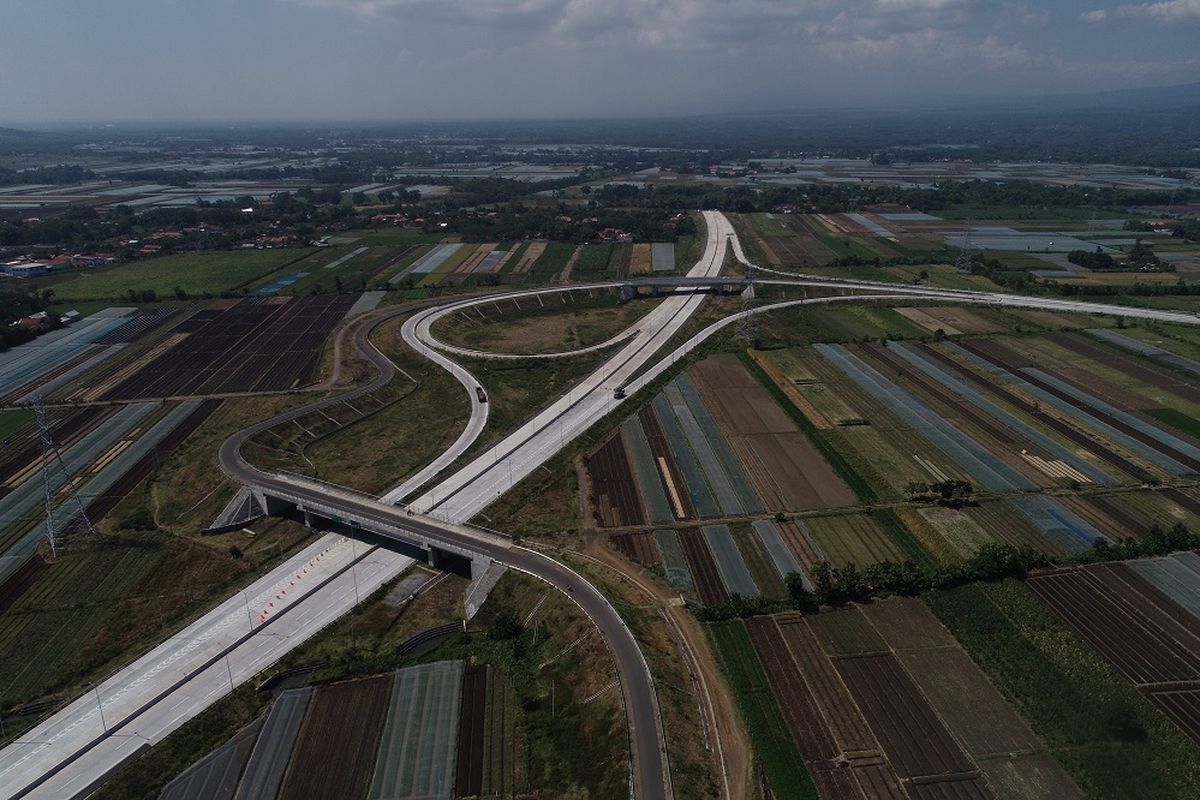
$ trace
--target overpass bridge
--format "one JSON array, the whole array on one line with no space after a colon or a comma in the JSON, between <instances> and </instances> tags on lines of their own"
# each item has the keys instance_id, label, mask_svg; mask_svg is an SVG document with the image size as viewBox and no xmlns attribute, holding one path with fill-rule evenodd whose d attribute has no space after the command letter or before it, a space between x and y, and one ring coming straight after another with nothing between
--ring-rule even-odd
<instances>
[{"instance_id":1,"label":"overpass bridge","mask_svg":"<svg viewBox=\"0 0 1200 800\"><path fill-rule=\"evenodd\" d=\"M392 515L379 515L378 509L355 502L339 502L340 496L331 492L341 488L297 476L289 476L289 484L252 484L248 488L267 515L291 517L302 521L307 527L338 532L360 539L381 538L402 552L425 562L428 566L475 579L481 578L492 562L492 558L479 552L480 543L503 548L509 547L510 539L477 528L449 523L397 507ZM303 483L311 483L314 491L308 489ZM354 496L347 490L341 489L350 498ZM362 501L374 500L364 495ZM449 539L447 533L455 534Z\"/></svg>"},{"instance_id":2,"label":"overpass bridge","mask_svg":"<svg viewBox=\"0 0 1200 800\"><path fill-rule=\"evenodd\" d=\"M620 294L622 302L642 297L658 297L664 294L673 294L682 289L689 290L693 293L708 293L722 295L740 293L753 284L752 280L746 277L705 277L665 276L634 279L623 282L620 286Z\"/></svg>"}]
</instances>

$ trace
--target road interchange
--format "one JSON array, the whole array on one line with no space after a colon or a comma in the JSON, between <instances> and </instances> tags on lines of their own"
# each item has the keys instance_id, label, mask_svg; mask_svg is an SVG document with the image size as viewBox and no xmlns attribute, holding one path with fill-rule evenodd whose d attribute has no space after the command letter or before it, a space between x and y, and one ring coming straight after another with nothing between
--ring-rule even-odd
<instances>
[{"instance_id":1,"label":"road interchange","mask_svg":"<svg viewBox=\"0 0 1200 800\"><path fill-rule=\"evenodd\" d=\"M0 753L0 797L71 797L85 790L91 777L104 774L151 743L156 742L353 606L359 597L406 568L411 560L382 548L357 547L343 537L327 535L138 660L66 707ZM391 505L419 490L467 452L486 424L487 404L473 400L471 418L452 448L380 500L356 492L260 472L241 459L241 445L288 414L249 427L225 442L220 455L222 467L236 480L305 494L373 517L385 524L421 530L424 535L467 547L543 579L573 598L595 622L615 656L630 722L635 784L639 797L665 797L660 724L652 680L637 643L606 599L585 580L558 562L464 525L476 513L621 404L611 389L623 385L632 396L714 333L736 320L736 314L714 322L653 363L650 359L680 331L704 297L696 294L674 295L606 345L621 348L564 396L440 483L411 499L407 509ZM1190 314L1043 298L791 275L759 282L797 287L816 286L872 293L870 299L977 303L1138 317L1193 324L1200 322ZM471 304L582 287L566 286L548 290L532 290L438 305L408 317L402 330L406 343L451 372L472 398L477 379L447 356L430 331L435 318ZM387 384L396 369L369 339L377 324L415 309L407 306L382 310L354 331L354 346L378 371L370 383L319 402L338 402ZM725 217L710 212L705 256L693 271L697 278L719 274L728 242L741 262L748 263ZM279 604L278 612L254 619L259 606L320 556L320 567L303 573L314 581ZM784 301L754 308L752 314L807 303L863 302L862 295ZM289 413L308 413L316 404Z\"/></svg>"}]
</instances>

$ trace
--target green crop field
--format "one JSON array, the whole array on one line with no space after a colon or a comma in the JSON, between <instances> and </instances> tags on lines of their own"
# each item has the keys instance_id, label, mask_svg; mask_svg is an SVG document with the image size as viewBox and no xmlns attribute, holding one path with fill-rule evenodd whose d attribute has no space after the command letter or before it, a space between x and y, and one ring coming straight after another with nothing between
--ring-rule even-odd
<instances>
[{"instance_id":1,"label":"green crop field","mask_svg":"<svg viewBox=\"0 0 1200 800\"><path fill-rule=\"evenodd\" d=\"M217 295L261 279L295 261L311 254L312 250L303 248L273 250L242 250L229 252L174 255L148 259L67 276L62 281L47 282L60 300L123 299L127 291L153 290L161 297L171 297L178 286L191 295Z\"/></svg>"},{"instance_id":2,"label":"green crop field","mask_svg":"<svg viewBox=\"0 0 1200 800\"><path fill-rule=\"evenodd\" d=\"M561 271L576 248L573 244L561 242L551 242L546 245L545 251L531 267L531 277L539 283L551 279Z\"/></svg>"},{"instance_id":3,"label":"green crop field","mask_svg":"<svg viewBox=\"0 0 1200 800\"><path fill-rule=\"evenodd\" d=\"M713 625L709 629L719 662L731 686L757 753L762 762L775 797L779 800L815 800L819 795L801 759L744 627L739 620Z\"/></svg>"},{"instance_id":4,"label":"green crop field","mask_svg":"<svg viewBox=\"0 0 1200 800\"><path fill-rule=\"evenodd\" d=\"M1011 580L995 584L974 584L929 596L926 602L998 688L1010 700L1089 797L1124 798L1180 798L1200 796L1200 748L1150 703L1019 581Z\"/></svg>"},{"instance_id":5,"label":"green crop field","mask_svg":"<svg viewBox=\"0 0 1200 800\"><path fill-rule=\"evenodd\" d=\"M782 214L752 213L745 216L753 226L754 230L761 236L791 236L796 235L797 229L790 215Z\"/></svg>"},{"instance_id":6,"label":"green crop field","mask_svg":"<svg viewBox=\"0 0 1200 800\"><path fill-rule=\"evenodd\" d=\"M823 234L816 237L824 244L839 258L852 257L861 261L872 261L877 258L885 258L880 252L872 248L861 238L845 234Z\"/></svg>"},{"instance_id":7,"label":"green crop field","mask_svg":"<svg viewBox=\"0 0 1200 800\"><path fill-rule=\"evenodd\" d=\"M609 263L612 258L614 246L606 244L592 244L584 245L573 268L572 274L593 275L604 272L610 269Z\"/></svg>"},{"instance_id":8,"label":"green crop field","mask_svg":"<svg viewBox=\"0 0 1200 800\"><path fill-rule=\"evenodd\" d=\"M5 439L27 422L32 421L34 414L30 411L26 410L0 411L0 440Z\"/></svg>"}]
</instances>

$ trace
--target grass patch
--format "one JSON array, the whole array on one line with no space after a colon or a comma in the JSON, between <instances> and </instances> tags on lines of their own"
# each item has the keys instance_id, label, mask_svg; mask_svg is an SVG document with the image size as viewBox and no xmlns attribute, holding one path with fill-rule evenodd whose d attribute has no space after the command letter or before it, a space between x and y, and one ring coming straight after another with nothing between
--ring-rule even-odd
<instances>
[{"instance_id":1,"label":"grass patch","mask_svg":"<svg viewBox=\"0 0 1200 800\"><path fill-rule=\"evenodd\" d=\"M1164 799L1200 796L1200 748L1151 704L1019 581L1008 580L993 584L973 584L927 596L927 604L1048 745L1050 753L1065 767L1088 797Z\"/></svg>"},{"instance_id":2,"label":"grass patch","mask_svg":"<svg viewBox=\"0 0 1200 800\"><path fill-rule=\"evenodd\" d=\"M572 270L572 275L594 275L598 273L604 273L610 270L610 263L615 249L612 245L591 243L582 246L579 256Z\"/></svg>"},{"instance_id":3,"label":"grass patch","mask_svg":"<svg viewBox=\"0 0 1200 800\"><path fill-rule=\"evenodd\" d=\"M534 354L570 351L604 342L630 326L655 307L656 301L620 303L616 292L603 291L596 293L574 292L564 305L559 296L550 295L541 306L537 300L527 300L522 310L516 310L510 301L505 302L503 315L495 316L493 306L483 305L479 310L493 315L483 322L471 313L452 314L434 323L433 333L441 340L457 346L489 352Z\"/></svg>"},{"instance_id":4,"label":"grass patch","mask_svg":"<svg viewBox=\"0 0 1200 800\"><path fill-rule=\"evenodd\" d=\"M818 793L800 757L775 698L741 621L733 621L708 626L718 661L729 682L757 753L762 762L775 797L781 800L816 800Z\"/></svg>"},{"instance_id":5,"label":"grass patch","mask_svg":"<svg viewBox=\"0 0 1200 800\"><path fill-rule=\"evenodd\" d=\"M870 247L857 237L841 234L820 234L816 237L839 258L853 258L862 262L872 262L883 257L880 253Z\"/></svg>"},{"instance_id":6,"label":"grass patch","mask_svg":"<svg viewBox=\"0 0 1200 800\"><path fill-rule=\"evenodd\" d=\"M180 287L190 295L216 295L226 291L232 291L263 278L310 255L313 251L305 247L273 250L243 250L213 253L192 253L147 259L72 275L61 280L43 284L53 288L60 301L104 299L123 300L127 291L152 290L162 298L174 297L174 288Z\"/></svg>"}]
</instances>

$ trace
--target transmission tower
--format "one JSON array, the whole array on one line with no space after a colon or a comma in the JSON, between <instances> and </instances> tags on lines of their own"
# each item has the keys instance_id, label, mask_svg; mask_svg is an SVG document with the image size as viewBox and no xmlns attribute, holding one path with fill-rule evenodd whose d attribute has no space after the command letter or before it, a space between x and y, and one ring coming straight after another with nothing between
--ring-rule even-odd
<instances>
[{"instance_id":1,"label":"transmission tower","mask_svg":"<svg viewBox=\"0 0 1200 800\"><path fill-rule=\"evenodd\" d=\"M747 263L745 268L747 283L741 294L742 298L742 314L737 321L736 337L747 343L753 342L756 335L756 322L755 315L751 313L754 303L755 296L754 267L753 263Z\"/></svg>"},{"instance_id":2,"label":"transmission tower","mask_svg":"<svg viewBox=\"0 0 1200 800\"><path fill-rule=\"evenodd\" d=\"M961 271L969 272L971 268L971 256L973 248L973 219L968 219L966 228L963 239L962 246L955 262L955 268Z\"/></svg>"},{"instance_id":3,"label":"transmission tower","mask_svg":"<svg viewBox=\"0 0 1200 800\"><path fill-rule=\"evenodd\" d=\"M83 527L92 534L96 533L82 502L72 489L68 488L66 496L56 507L55 503L53 481L61 479L61 485L69 487L71 476L63 463L60 452L53 438L44 403L40 395L32 400L42 447L42 470L46 517L46 536L50 546L52 556L56 557L60 533L65 533L77 516Z\"/></svg>"}]
</instances>

